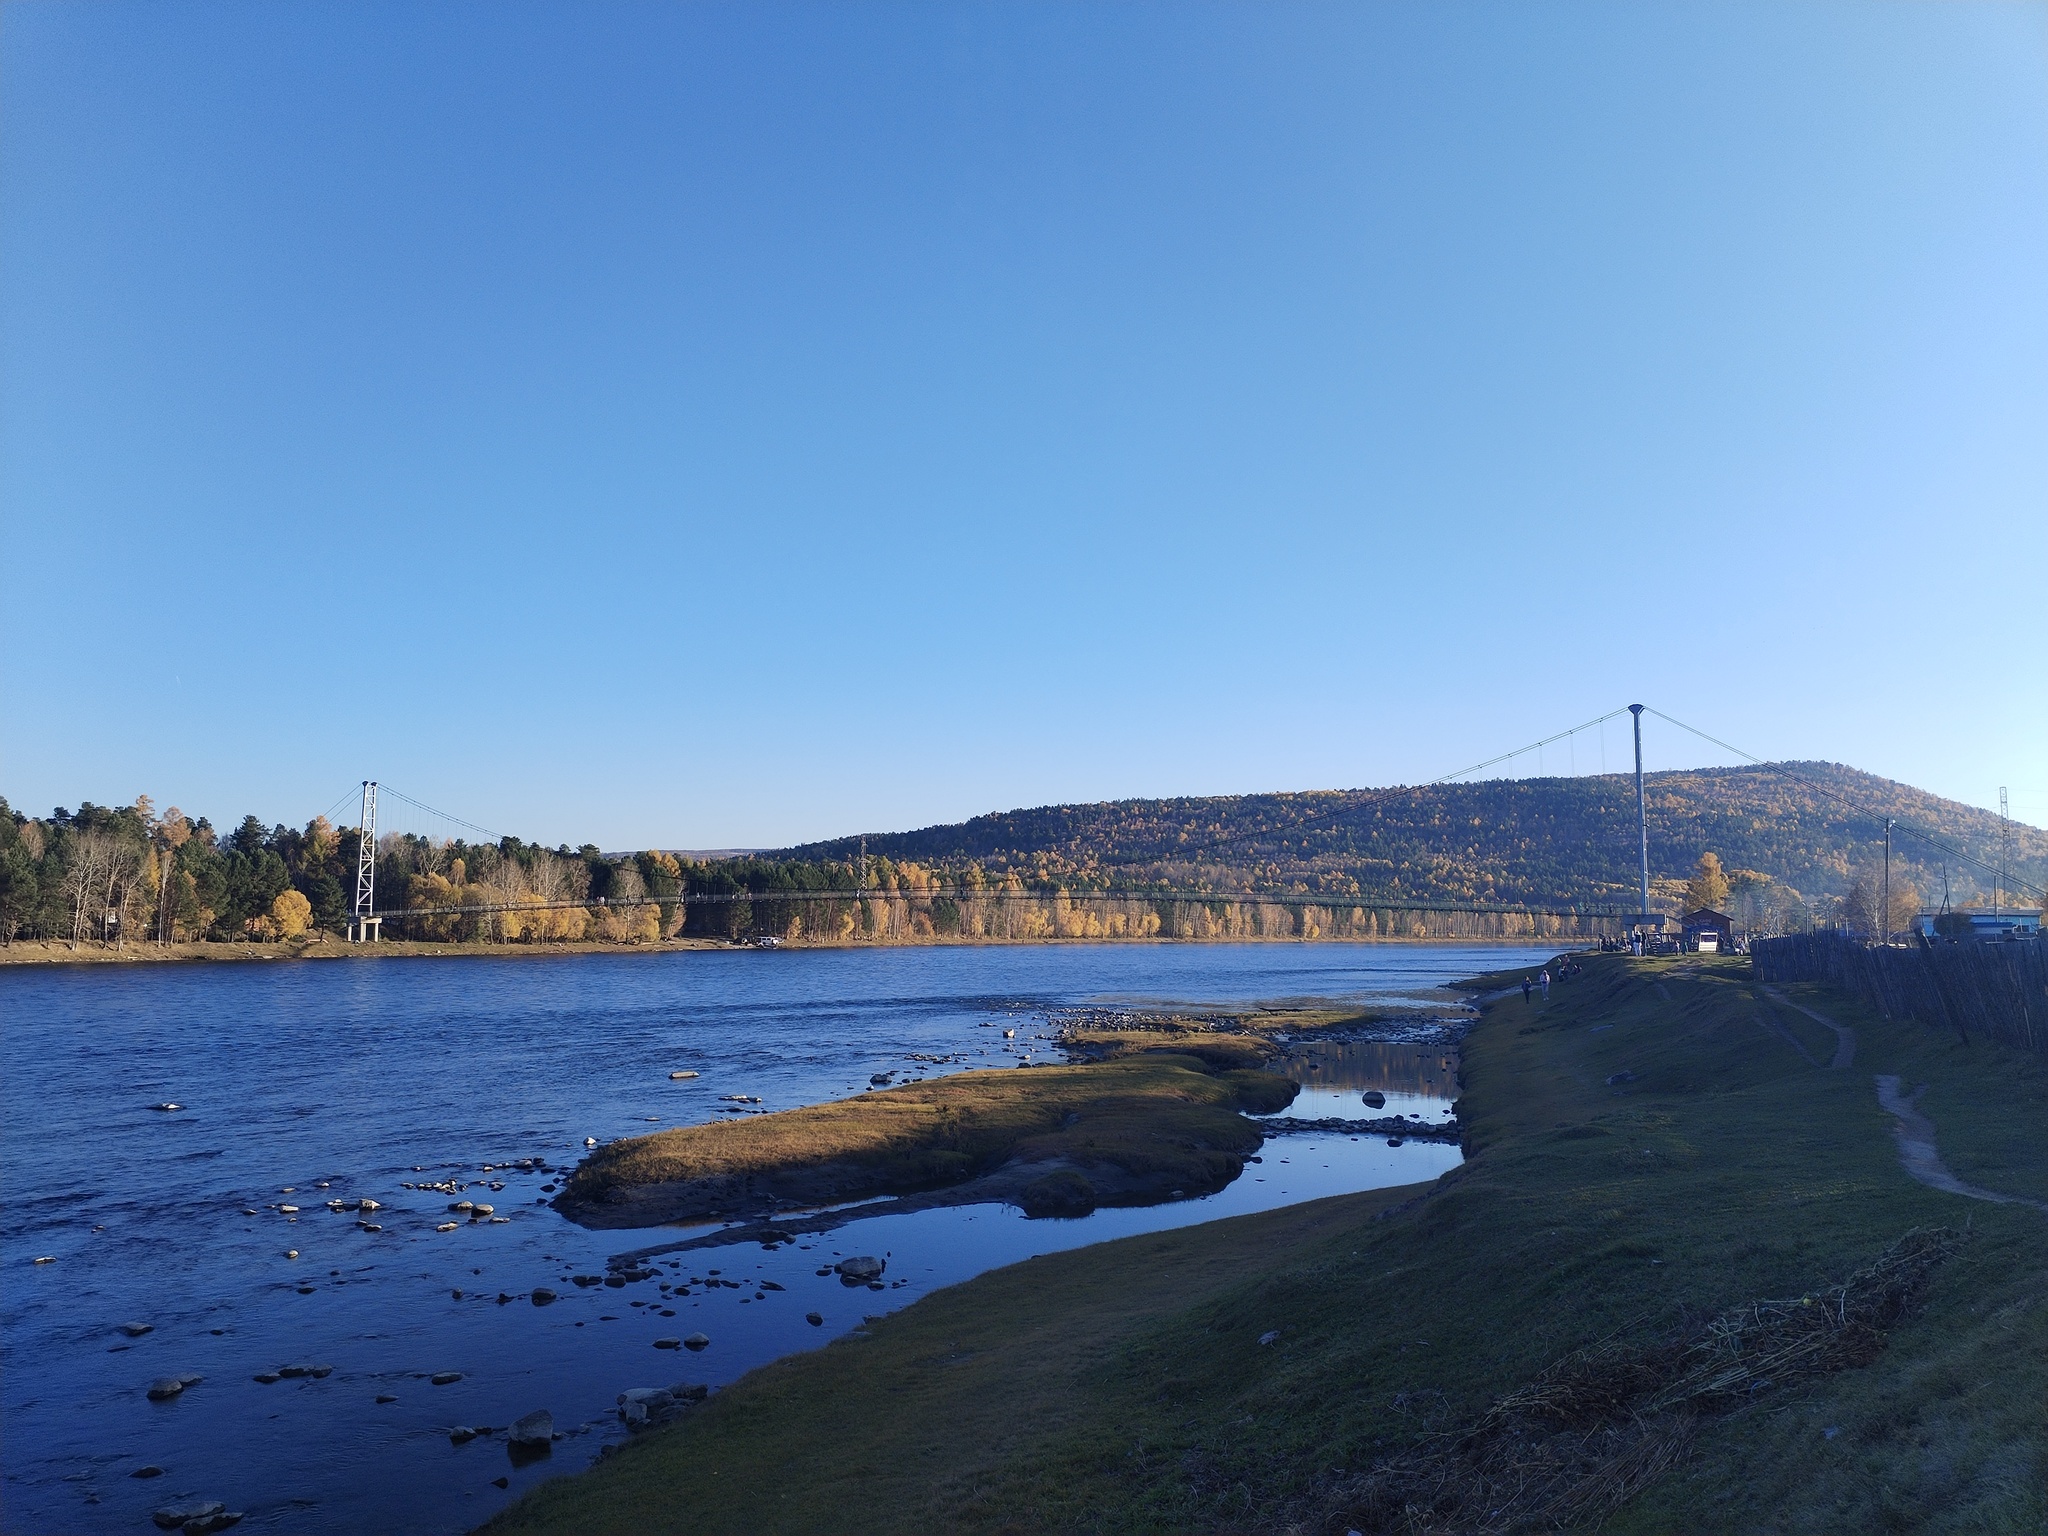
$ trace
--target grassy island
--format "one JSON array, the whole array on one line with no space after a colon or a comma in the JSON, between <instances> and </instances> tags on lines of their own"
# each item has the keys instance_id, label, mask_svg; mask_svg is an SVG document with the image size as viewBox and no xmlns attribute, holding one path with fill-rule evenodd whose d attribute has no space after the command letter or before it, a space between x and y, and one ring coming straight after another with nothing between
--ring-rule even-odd
<instances>
[{"instance_id":1,"label":"grassy island","mask_svg":"<svg viewBox=\"0 0 2048 1536\"><path fill-rule=\"evenodd\" d=\"M1236 1178L1263 1136L1240 1112L1277 1112L1295 1097L1295 1084L1255 1065L1273 1049L1256 1037L1210 1033L1194 1036L1090 1037L1102 1060L1079 1065L976 1071L864 1093L856 1098L778 1113L658 1132L601 1147L579 1166L556 1203L565 1214L589 1227L637 1227L700 1216L766 1215L783 1205L814 1205L942 1190L955 1201L1010 1200L1032 1214L1076 1215L1102 1204L1137 1203L1214 1191Z\"/></svg>"},{"instance_id":2,"label":"grassy island","mask_svg":"<svg viewBox=\"0 0 2048 1536\"><path fill-rule=\"evenodd\" d=\"M2034 1532L2048 1522L2048 1214L1946 1194L1908 1177L1872 1075L1929 1085L1918 1102L1956 1176L1995 1191L2048 1200L2048 1060L1874 1016L1821 988L1791 987L1786 997L1855 1030L1854 1063L1838 1068L1830 1029L1751 985L1743 961L1594 959L1544 999L1496 1001L1464 1045L1469 1162L1433 1185L1348 1196L1032 1260L939 1292L828 1347L754 1371L679 1424L641 1438L588 1473L549 1482L486 1527L510 1533L903 1531L1664 1532ZM1191 1065L1139 1061L1131 1070L1211 1080Z\"/></svg>"}]
</instances>

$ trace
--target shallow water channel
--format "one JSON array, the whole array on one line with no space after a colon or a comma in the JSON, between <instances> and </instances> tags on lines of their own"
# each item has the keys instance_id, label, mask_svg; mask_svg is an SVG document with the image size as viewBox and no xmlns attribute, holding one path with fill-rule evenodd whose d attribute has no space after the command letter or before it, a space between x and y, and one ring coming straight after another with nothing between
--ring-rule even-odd
<instances>
[{"instance_id":1,"label":"shallow water channel","mask_svg":"<svg viewBox=\"0 0 2048 1536\"><path fill-rule=\"evenodd\" d=\"M623 1431L613 1407L625 1387L726 1382L775 1357L820 1344L935 1288L1028 1256L1359 1189L1428 1180L1457 1162L1456 1147L1318 1132L1276 1136L1231 1187L1204 1198L1049 1222L991 1205L872 1218L773 1251L751 1244L662 1256L658 1273L692 1294L665 1302L654 1279L619 1289L568 1284L620 1253L690 1234L672 1228L592 1234L546 1208L548 1174L506 1169L515 1158L573 1167L584 1141L843 1097L882 1071L904 1078L1049 1058L1050 1017L1077 1005L1213 1007L1293 998L1413 1007L1416 992L1517 958L1495 947L1066 945L0 970L5 1065L0 1172L1 1527L11 1533L149 1531L151 1510L190 1494L248 1512L242 1530L458 1532L473 1526L538 1479L581 1468ZM1296 1057L1297 1117L1440 1116L1453 1093L1454 1057L1438 1044L1328 1043ZM515 1467L501 1436L451 1444L452 1425L503 1427L541 1407L565 1436L542 1461ZM884 1290L852 1289L815 1270L852 1253L887 1257ZM438 1231L453 1197L403 1186L448 1180L504 1218ZM203 1378L172 1399L148 1400L151 1380L187 1373ZM699 1332L712 1342L699 1353L654 1349L653 1340ZM331 1370L262 1384L254 1376L302 1362ZM330 1212L327 1200L380 1201L374 1214ZM524 1299L539 1285L561 1293L546 1307Z\"/></svg>"}]
</instances>

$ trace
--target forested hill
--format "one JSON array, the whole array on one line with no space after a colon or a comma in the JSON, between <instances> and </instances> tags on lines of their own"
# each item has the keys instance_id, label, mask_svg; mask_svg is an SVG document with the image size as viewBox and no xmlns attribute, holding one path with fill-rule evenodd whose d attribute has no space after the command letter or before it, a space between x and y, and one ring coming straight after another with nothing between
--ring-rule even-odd
<instances>
[{"instance_id":1,"label":"forested hill","mask_svg":"<svg viewBox=\"0 0 2048 1536\"><path fill-rule=\"evenodd\" d=\"M1092 886L1144 885L1314 893L1379 900L1547 905L1633 904L1637 880L1637 815L1632 775L1603 775L1388 788L1109 802L993 813L959 824L865 837L868 855L950 869L977 863L985 872ZM1807 899L1837 893L1881 862L1885 818L1936 834L1995 864L2001 825L1996 815L1838 764L1796 763L1656 773L1647 777L1652 877L1668 898L1708 850L1731 872L1748 871ZM1944 861L1924 844L1895 832L1893 878L1911 879L1929 904L1941 900ZM2013 823L2011 872L2037 887L2048 884L2048 833ZM1945 870L1954 901L1992 894L1983 872L1952 859ZM786 850L779 858L838 861L855 855L861 839L843 838Z\"/></svg>"}]
</instances>

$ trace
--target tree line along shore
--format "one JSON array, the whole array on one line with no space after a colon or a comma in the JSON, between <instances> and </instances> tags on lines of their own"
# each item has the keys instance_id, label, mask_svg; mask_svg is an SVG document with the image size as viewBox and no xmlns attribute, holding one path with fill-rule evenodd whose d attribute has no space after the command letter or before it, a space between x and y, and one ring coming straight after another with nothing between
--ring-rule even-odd
<instances>
[{"instance_id":1,"label":"tree line along shore","mask_svg":"<svg viewBox=\"0 0 2048 1536\"><path fill-rule=\"evenodd\" d=\"M1823 985L1760 986L1739 958L1594 956L1526 1001L1503 974L1472 984L1494 994L1462 1045L1459 1113L1468 1161L1434 1183L1339 1197L1033 1259L937 1292L830 1345L759 1369L580 1474L549 1481L483 1527L492 1536L812 1531L1461 1533L1554 1530L1748 1532L1766 1510L1774 1530L2031 1530L2048 1523L2048 1247L2041 1242L2048 1199L2048 1058L1882 1015ZM1911 1084L1949 1170L1991 1202L1920 1183L1904 1165L1873 1077ZM706 1147L649 1141L588 1165L603 1179L666 1158L701 1173ZM752 1151L814 1157L815 1132L771 1133Z\"/></svg>"},{"instance_id":2,"label":"tree line along shore","mask_svg":"<svg viewBox=\"0 0 2048 1536\"><path fill-rule=\"evenodd\" d=\"M640 946L767 941L789 944L1166 940L1438 940L1562 942L1604 935L1617 921L1593 912L1633 910L1633 839L1619 839L1614 785L1592 778L1478 786L1045 808L915 833L820 845L771 854L701 859L658 849L624 854L503 839L488 843L387 833L375 847L376 905L386 939L431 946ZM349 925L361 834L318 817L299 829L246 816L228 832L144 797L127 806L82 805L33 818L0 801L0 950L4 959L128 957L180 946L179 958L217 958L225 946L315 956ZM1793 932L1834 924L1865 932L1901 929L1935 876L1900 853L1888 889L1859 841L1868 828L1829 820L1806 782L1759 773L1655 776L1653 906L1671 916L1702 906L1728 910L1748 932ZM1979 834L1970 811L1849 770L1833 772L1879 812L1898 804ZM2014 870L2034 870L2048 844L2034 828L2013 833ZM1961 867L1939 877L1958 906L1981 900Z\"/></svg>"},{"instance_id":3,"label":"tree line along shore","mask_svg":"<svg viewBox=\"0 0 2048 1536\"><path fill-rule=\"evenodd\" d=\"M750 943L821 944L1133 939L1246 940L1384 939L1506 941L1592 937L1613 923L1538 912L1444 913L1275 893L1245 897L1164 895L1059 886L1035 889L1015 870L993 878L974 864L952 871L878 856L849 862L749 857L700 861L661 850L606 855L593 845L548 849L513 838L479 844L392 834L380 839L375 855L377 905L389 953L473 952L504 946L562 949ZM0 799L0 946L24 951L1 959L316 957L347 929L361 846L360 831L317 818L301 830L245 819L226 835L174 807L159 814L146 796L129 807L83 806L40 819L19 815Z\"/></svg>"}]
</instances>

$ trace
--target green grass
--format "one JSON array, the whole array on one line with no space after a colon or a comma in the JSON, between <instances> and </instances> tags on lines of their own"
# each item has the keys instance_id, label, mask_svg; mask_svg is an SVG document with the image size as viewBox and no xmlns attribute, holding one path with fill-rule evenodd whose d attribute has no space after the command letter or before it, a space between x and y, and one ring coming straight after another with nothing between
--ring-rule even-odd
<instances>
[{"instance_id":1,"label":"green grass","mask_svg":"<svg viewBox=\"0 0 2048 1536\"><path fill-rule=\"evenodd\" d=\"M1969 1237L1872 1365L1813 1379L1702 1428L1691 1455L1605 1521L1611 1532L2040 1532L2048 1512L2048 1217L1930 1191L1905 1177L1870 1078L1880 1071L1933 1085L1922 1102L1957 1173L1994 1188L2037 1194L2048 1182L2048 1062L1875 1017L1811 987L1790 992L1858 1030L1858 1060L1846 1073L1815 1068L1764 1025L1742 960L1596 958L1545 1003L1495 1003L1467 1044L1463 1106L1475 1156L1432 1188L1351 1196L1031 1261L938 1293L854 1338L751 1374L683 1424L638 1443L586 1475L548 1483L487 1527L493 1532L1121 1531L1345 1530L1344 1490L1357 1473L1436 1430L1466 1424L1568 1352L1609 1335L1649 1343L1752 1298L1794 1296L1845 1277L1915 1226L1965 1229ZM1807 1049L1826 1062L1833 1037L1817 1026Z\"/></svg>"}]
</instances>

